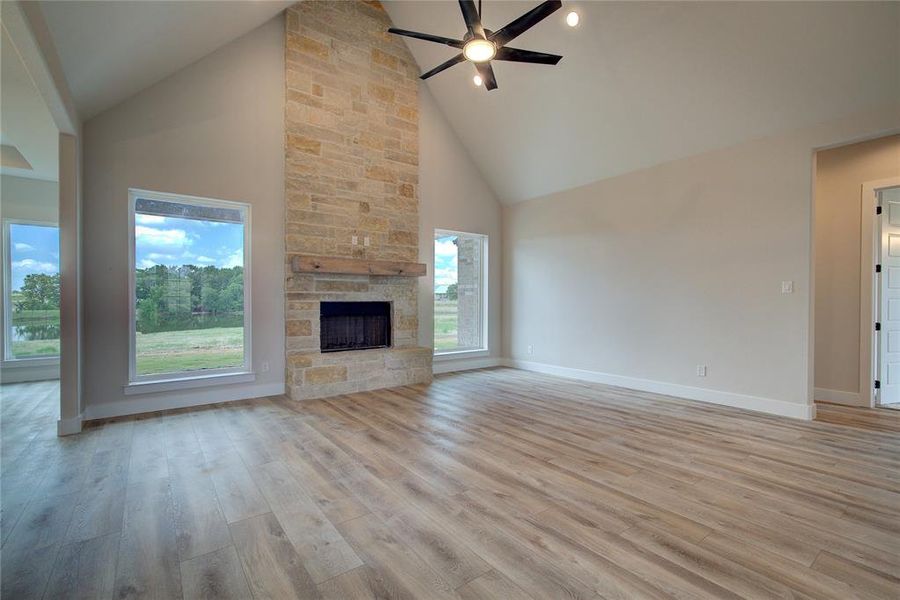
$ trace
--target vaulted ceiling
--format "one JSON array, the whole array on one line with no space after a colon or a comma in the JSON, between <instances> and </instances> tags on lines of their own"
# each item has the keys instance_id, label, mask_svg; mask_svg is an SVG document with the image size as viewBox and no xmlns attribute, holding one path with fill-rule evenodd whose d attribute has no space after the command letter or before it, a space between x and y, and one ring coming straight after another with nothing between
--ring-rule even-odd
<instances>
[{"instance_id":1,"label":"vaulted ceiling","mask_svg":"<svg viewBox=\"0 0 900 600\"><path fill-rule=\"evenodd\" d=\"M427 84L456 133L502 201L514 203L668 161L887 104L900 98L900 3L699 3L565 2L562 9L514 41L510 46L565 55L557 67L494 61L499 89L489 92L473 85L474 67L465 62L426 80ZM385 1L395 26L459 39L466 32L457 2ZM487 0L483 3L483 23L495 31L539 2L503 2ZM454 48L412 39L405 40L423 72L455 55ZM565 13L574 9L582 16L577 28L565 25Z\"/></svg>"},{"instance_id":2,"label":"vaulted ceiling","mask_svg":"<svg viewBox=\"0 0 900 600\"><path fill-rule=\"evenodd\" d=\"M279 0L218 2L187 0L170 1L74 0L42 0L41 6L62 64L69 87L81 118L86 120L179 70L269 20L294 2Z\"/></svg>"},{"instance_id":3,"label":"vaulted ceiling","mask_svg":"<svg viewBox=\"0 0 900 600\"><path fill-rule=\"evenodd\" d=\"M565 55L558 66L494 63L499 89L489 92L472 84L473 66L464 62L426 81L441 109L498 197L505 202L521 201L668 161L872 108L900 98L900 3L736 3L608 2L566 1L562 9L512 42L511 46ZM292 3L283 0L224 2L182 1L176 2L64 1L44 0L40 2L81 117L88 119L260 25ZM465 32L457 1L384 0L395 26L458 38ZM538 0L500 1L483 1L484 26L495 30L538 4ZM417 40L405 40L423 72L453 56L453 48ZM579 11L582 22L574 29L564 23L568 10Z\"/></svg>"}]
</instances>

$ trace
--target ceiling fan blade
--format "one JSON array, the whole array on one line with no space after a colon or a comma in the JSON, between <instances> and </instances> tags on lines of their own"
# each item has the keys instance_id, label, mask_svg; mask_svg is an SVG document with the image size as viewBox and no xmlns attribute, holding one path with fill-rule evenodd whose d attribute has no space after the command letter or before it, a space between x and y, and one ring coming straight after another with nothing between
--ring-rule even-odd
<instances>
[{"instance_id":1,"label":"ceiling fan blade","mask_svg":"<svg viewBox=\"0 0 900 600\"><path fill-rule=\"evenodd\" d=\"M508 24L499 30L490 35L490 39L499 46L504 45L530 28L563 6L560 0L548 0ZM462 6L463 1L459 0Z\"/></svg>"},{"instance_id":2,"label":"ceiling fan blade","mask_svg":"<svg viewBox=\"0 0 900 600\"><path fill-rule=\"evenodd\" d=\"M481 23L481 19L475 4L474 0L459 0L460 8L467 27L474 35L483 39L486 37L483 27Z\"/></svg>"},{"instance_id":3,"label":"ceiling fan blade","mask_svg":"<svg viewBox=\"0 0 900 600\"><path fill-rule=\"evenodd\" d=\"M461 49L464 45L462 41L435 35L429 34L394 28L389 28L387 32L394 34L419 39L432 42L444 44L452 47Z\"/></svg>"},{"instance_id":4,"label":"ceiling fan blade","mask_svg":"<svg viewBox=\"0 0 900 600\"><path fill-rule=\"evenodd\" d=\"M539 52L508 47L501 47L497 52L493 60L500 60L518 62L556 65L563 57L558 55Z\"/></svg>"},{"instance_id":5,"label":"ceiling fan blade","mask_svg":"<svg viewBox=\"0 0 900 600\"><path fill-rule=\"evenodd\" d=\"M465 59L464 55L461 53L456 56L448 60L429 71L421 75L419 79L426 79L454 65L464 61Z\"/></svg>"},{"instance_id":6,"label":"ceiling fan blade","mask_svg":"<svg viewBox=\"0 0 900 600\"><path fill-rule=\"evenodd\" d=\"M474 64L479 75L483 80L483 84L489 91L497 88L497 82L490 62L486 62L482 63L474 63Z\"/></svg>"}]
</instances>

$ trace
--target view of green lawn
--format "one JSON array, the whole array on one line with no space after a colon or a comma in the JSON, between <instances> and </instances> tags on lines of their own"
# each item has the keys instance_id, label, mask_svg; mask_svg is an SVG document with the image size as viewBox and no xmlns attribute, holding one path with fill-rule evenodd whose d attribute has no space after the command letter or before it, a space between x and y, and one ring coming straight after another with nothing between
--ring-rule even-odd
<instances>
[{"instance_id":1,"label":"view of green lawn","mask_svg":"<svg viewBox=\"0 0 900 600\"><path fill-rule=\"evenodd\" d=\"M243 327L221 327L216 328L184 330L142 334L138 332L136 336L136 367L138 375L156 374L205 369L237 367L243 364Z\"/></svg>"},{"instance_id":2,"label":"view of green lawn","mask_svg":"<svg viewBox=\"0 0 900 600\"><path fill-rule=\"evenodd\" d=\"M11 321L13 336L10 342L10 349L12 357L19 359L24 358L35 358L59 355L59 311L55 309L47 310L13 310ZM12 298L14 305L19 297L17 293L13 291Z\"/></svg>"},{"instance_id":3,"label":"view of green lawn","mask_svg":"<svg viewBox=\"0 0 900 600\"><path fill-rule=\"evenodd\" d=\"M457 312L457 300L436 300L434 308L434 347L436 351L455 349L458 344L458 338L457 331L458 327Z\"/></svg>"}]
</instances>

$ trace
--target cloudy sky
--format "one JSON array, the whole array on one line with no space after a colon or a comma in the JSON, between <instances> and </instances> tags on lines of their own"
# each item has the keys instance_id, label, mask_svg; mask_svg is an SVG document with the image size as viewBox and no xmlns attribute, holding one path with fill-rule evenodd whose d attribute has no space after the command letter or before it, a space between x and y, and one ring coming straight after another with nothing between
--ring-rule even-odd
<instances>
[{"instance_id":1,"label":"cloudy sky","mask_svg":"<svg viewBox=\"0 0 900 600\"><path fill-rule=\"evenodd\" d=\"M223 268L243 265L243 224L228 223L135 214L135 260L137 268L145 268L157 265L177 266L191 264L198 266L215 266Z\"/></svg>"},{"instance_id":2,"label":"cloudy sky","mask_svg":"<svg viewBox=\"0 0 900 600\"><path fill-rule=\"evenodd\" d=\"M54 274L58 272L59 256L59 244L58 229L53 226L41 226L10 223L10 249L12 290L20 289L26 275L31 273Z\"/></svg>"},{"instance_id":3,"label":"cloudy sky","mask_svg":"<svg viewBox=\"0 0 900 600\"><path fill-rule=\"evenodd\" d=\"M435 239L435 263L434 267L435 277L435 292L442 293L446 291L448 285L452 284L457 282L457 247L454 242L455 236L444 236Z\"/></svg>"}]
</instances>

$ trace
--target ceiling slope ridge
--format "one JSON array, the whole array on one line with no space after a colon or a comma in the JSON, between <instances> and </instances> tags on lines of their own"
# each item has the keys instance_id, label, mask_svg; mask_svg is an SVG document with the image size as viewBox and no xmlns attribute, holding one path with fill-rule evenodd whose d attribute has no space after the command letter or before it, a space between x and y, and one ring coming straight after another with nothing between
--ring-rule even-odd
<instances>
[{"instance_id":1,"label":"ceiling slope ridge","mask_svg":"<svg viewBox=\"0 0 900 600\"><path fill-rule=\"evenodd\" d=\"M674 158L623 172L602 177L550 192L518 200L499 201L505 205L514 205L545 201L563 194L574 193L602 182L624 177L630 177L642 172L683 162L698 160L710 155L732 151L748 145L764 143L769 140L802 136L806 136L810 141L810 152L861 142L892 135L900 134L900 100L894 103L882 104L869 110L855 112L832 119L828 119L767 135L758 136L688 155ZM851 138L838 137L833 141L817 137L816 132L830 126L840 130L843 123L847 123L850 129L860 130L864 132ZM860 120L867 118L873 125L866 130L864 125L860 128ZM886 128L879 125L892 120L894 125Z\"/></svg>"},{"instance_id":2,"label":"ceiling slope ridge","mask_svg":"<svg viewBox=\"0 0 900 600\"><path fill-rule=\"evenodd\" d=\"M424 82L420 82L419 87L420 98L427 95L429 101L435 112L441 120L441 124L449 135L449 139L458 149L465 158L467 165L473 173L477 175L481 184L490 194L496 203L502 204L498 192L480 167L467 146L462 140L450 121L447 117L442 108Z\"/></svg>"}]
</instances>

